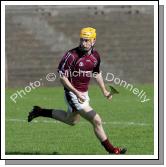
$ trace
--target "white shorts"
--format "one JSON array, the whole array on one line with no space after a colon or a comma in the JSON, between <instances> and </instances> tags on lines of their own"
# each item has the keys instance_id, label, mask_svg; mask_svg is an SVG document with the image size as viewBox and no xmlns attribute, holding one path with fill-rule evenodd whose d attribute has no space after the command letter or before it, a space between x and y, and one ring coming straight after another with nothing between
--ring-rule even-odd
<instances>
[{"instance_id":1,"label":"white shorts","mask_svg":"<svg viewBox=\"0 0 166 167\"><path fill-rule=\"evenodd\" d=\"M81 93L84 95L85 99L86 100L82 103L79 102L77 97L73 92L69 91L65 91L65 100L67 104L68 108L68 112L73 112L75 109L75 111L79 111L83 109L84 107L89 106L89 103L90 99L88 95L88 92Z\"/></svg>"}]
</instances>

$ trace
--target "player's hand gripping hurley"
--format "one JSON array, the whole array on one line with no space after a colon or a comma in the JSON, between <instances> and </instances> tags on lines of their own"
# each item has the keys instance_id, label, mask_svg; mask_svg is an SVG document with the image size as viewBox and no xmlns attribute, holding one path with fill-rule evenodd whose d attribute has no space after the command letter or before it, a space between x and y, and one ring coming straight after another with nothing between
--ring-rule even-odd
<instances>
[{"instance_id":1,"label":"player's hand gripping hurley","mask_svg":"<svg viewBox=\"0 0 166 167\"><path fill-rule=\"evenodd\" d=\"M113 86L109 85L110 91L110 93L106 96L108 100L109 99L110 99L111 96L115 94L119 94L119 93Z\"/></svg>"}]
</instances>

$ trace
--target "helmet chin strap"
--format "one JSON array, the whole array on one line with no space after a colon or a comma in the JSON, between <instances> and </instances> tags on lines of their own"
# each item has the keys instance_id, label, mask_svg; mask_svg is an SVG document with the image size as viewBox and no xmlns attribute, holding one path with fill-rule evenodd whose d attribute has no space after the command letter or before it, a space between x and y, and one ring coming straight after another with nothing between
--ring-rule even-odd
<instances>
[{"instance_id":1,"label":"helmet chin strap","mask_svg":"<svg viewBox=\"0 0 166 167\"><path fill-rule=\"evenodd\" d=\"M88 50L84 50L81 46L80 48L83 53L83 54L87 54L90 55L93 49L93 47L91 47L91 49L87 51Z\"/></svg>"},{"instance_id":2,"label":"helmet chin strap","mask_svg":"<svg viewBox=\"0 0 166 167\"><path fill-rule=\"evenodd\" d=\"M83 49L81 46L81 44L79 47L84 54L87 54L87 52L89 56L92 52L94 47L94 42L91 46L91 47L88 51Z\"/></svg>"},{"instance_id":3,"label":"helmet chin strap","mask_svg":"<svg viewBox=\"0 0 166 167\"><path fill-rule=\"evenodd\" d=\"M88 54L91 54L94 48L94 43L93 45L92 43L91 48L88 52L90 53Z\"/></svg>"}]
</instances>

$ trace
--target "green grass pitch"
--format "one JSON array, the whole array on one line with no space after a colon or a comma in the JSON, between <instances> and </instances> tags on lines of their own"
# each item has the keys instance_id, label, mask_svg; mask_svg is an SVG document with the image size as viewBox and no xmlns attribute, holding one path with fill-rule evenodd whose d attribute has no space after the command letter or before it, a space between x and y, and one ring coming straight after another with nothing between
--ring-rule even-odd
<instances>
[{"instance_id":1,"label":"green grass pitch","mask_svg":"<svg viewBox=\"0 0 166 167\"><path fill-rule=\"evenodd\" d=\"M37 88L28 93L22 98L18 98L16 104L11 101L10 96L18 90L21 89L6 89L5 103L6 107L5 116L5 149L6 155L12 154L13 155L24 154L33 155L31 154L48 155L106 155L107 153L101 145L97 138L95 136L91 124L82 118L78 124L74 126L67 125L50 118L42 118L40 117L35 119L30 123L27 122L28 113L35 104L45 108L57 108L66 110L66 105L64 101L63 87L45 88L41 88ZM154 118L153 93L153 85L137 85L137 88L142 89L145 91L150 101L143 103L141 103L139 98L127 89L123 87L114 86L116 87L120 93L113 96L112 102L106 100L97 86L90 86L89 93L91 106L99 113L102 119L104 128L113 145L121 147L127 147L128 150L127 155L154 155L154 129L153 122Z\"/></svg>"}]
</instances>

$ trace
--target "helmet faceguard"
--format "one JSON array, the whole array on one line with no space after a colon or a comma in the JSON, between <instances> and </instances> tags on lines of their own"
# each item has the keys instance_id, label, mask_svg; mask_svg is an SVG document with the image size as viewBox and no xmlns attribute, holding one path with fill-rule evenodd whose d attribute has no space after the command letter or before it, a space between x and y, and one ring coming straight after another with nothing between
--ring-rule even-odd
<instances>
[{"instance_id":1,"label":"helmet faceguard","mask_svg":"<svg viewBox=\"0 0 166 167\"><path fill-rule=\"evenodd\" d=\"M88 50L93 50L94 45L96 40L96 29L89 27L85 27L87 28L82 28L80 32L80 38L82 39L86 39L90 41L91 43L91 48ZM85 48L81 48L81 50L86 52L86 49Z\"/></svg>"}]
</instances>

